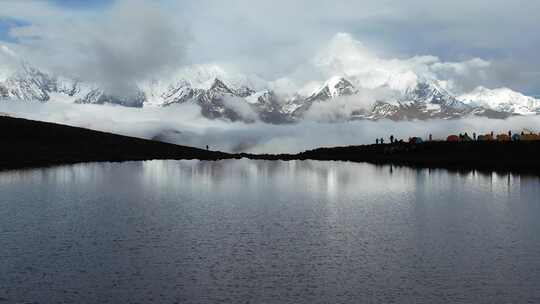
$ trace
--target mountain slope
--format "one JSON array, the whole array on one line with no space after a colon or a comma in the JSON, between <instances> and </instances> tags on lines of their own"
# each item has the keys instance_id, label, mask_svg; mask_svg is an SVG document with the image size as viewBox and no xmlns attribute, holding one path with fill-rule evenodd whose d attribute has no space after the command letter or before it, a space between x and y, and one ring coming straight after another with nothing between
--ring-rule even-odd
<instances>
[{"instance_id":1,"label":"mountain slope","mask_svg":"<svg viewBox=\"0 0 540 304\"><path fill-rule=\"evenodd\" d=\"M214 160L232 158L229 154L182 146L137 138L129 137L62 125L16 118L0 116L0 130L9 130L9 132L0 132L0 140L2 144L0 151L0 170L14 168L31 167L83 162L143 160L158 159L191 159Z\"/></svg>"},{"instance_id":2,"label":"mountain slope","mask_svg":"<svg viewBox=\"0 0 540 304\"><path fill-rule=\"evenodd\" d=\"M303 98L298 95L294 99L289 102L289 107L295 107L291 114L296 119L300 119L313 105L315 103L325 102L334 99L346 96L351 96L357 93L357 91L350 81L342 77L335 76L326 81L321 87L313 92L310 96Z\"/></svg>"},{"instance_id":3,"label":"mountain slope","mask_svg":"<svg viewBox=\"0 0 540 304\"><path fill-rule=\"evenodd\" d=\"M528 115L540 113L540 100L532 97L526 96L520 93L507 88L489 89L483 87L479 87L469 93L458 96L458 99L466 104L512 114Z\"/></svg>"}]
</instances>

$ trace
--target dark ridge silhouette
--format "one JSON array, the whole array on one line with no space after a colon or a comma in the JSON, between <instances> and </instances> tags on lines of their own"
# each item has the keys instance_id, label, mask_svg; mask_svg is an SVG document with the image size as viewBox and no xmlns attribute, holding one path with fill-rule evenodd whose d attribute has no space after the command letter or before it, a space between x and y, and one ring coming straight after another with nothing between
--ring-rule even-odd
<instances>
[{"instance_id":1,"label":"dark ridge silhouette","mask_svg":"<svg viewBox=\"0 0 540 304\"><path fill-rule=\"evenodd\" d=\"M190 159L213 160L225 159L235 157L230 154L148 140L118 135L69 126L9 117L0 117L0 169L10 169L32 167L37 167L85 162L122 161L159 159Z\"/></svg>"},{"instance_id":2,"label":"dark ridge silhouette","mask_svg":"<svg viewBox=\"0 0 540 304\"><path fill-rule=\"evenodd\" d=\"M308 160L366 162L376 164L390 164L417 167L434 168L442 168L460 170L471 170L532 173L536 174L540 173L540 141L499 142L495 141L483 142L476 141L462 142L431 141L420 143L410 143L400 142L392 144L386 144L323 148L316 149L293 155L289 154L273 155L263 155L241 154L242 157L254 159L283 160Z\"/></svg>"},{"instance_id":3,"label":"dark ridge silhouette","mask_svg":"<svg viewBox=\"0 0 540 304\"><path fill-rule=\"evenodd\" d=\"M315 149L297 154L261 155L243 153L231 154L118 135L69 126L9 117L0 117L0 169L12 169L30 167L37 167L84 162L122 161L162 159L185 159L216 160L238 158L243 158L266 160L308 160L366 162L376 164L389 164L405 166L470 170L534 173L540 174L540 141L484 141L445 142L433 141L418 143L406 143L401 141L388 144L366 145Z\"/></svg>"}]
</instances>

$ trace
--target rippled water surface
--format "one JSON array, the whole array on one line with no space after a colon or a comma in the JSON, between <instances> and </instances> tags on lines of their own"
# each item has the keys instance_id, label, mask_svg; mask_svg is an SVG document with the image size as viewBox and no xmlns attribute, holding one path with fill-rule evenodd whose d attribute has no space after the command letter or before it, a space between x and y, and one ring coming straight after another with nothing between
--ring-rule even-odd
<instances>
[{"instance_id":1,"label":"rippled water surface","mask_svg":"<svg viewBox=\"0 0 540 304\"><path fill-rule=\"evenodd\" d=\"M158 161L111 164L88 164L0 173L0 303L396 303L540 303L540 179L535 177L403 168L336 162L278 162L235 160L216 162L184 161Z\"/></svg>"}]
</instances>

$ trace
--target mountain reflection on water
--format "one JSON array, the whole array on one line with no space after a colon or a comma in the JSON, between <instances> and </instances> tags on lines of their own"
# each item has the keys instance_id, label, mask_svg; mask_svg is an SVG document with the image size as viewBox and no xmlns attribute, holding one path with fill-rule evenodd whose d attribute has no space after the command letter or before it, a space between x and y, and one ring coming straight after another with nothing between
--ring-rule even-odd
<instances>
[{"instance_id":1,"label":"mountain reflection on water","mask_svg":"<svg viewBox=\"0 0 540 304\"><path fill-rule=\"evenodd\" d=\"M0 172L0 302L75 303L383 303L508 303L540 302L540 260L540 178L522 175L421 169L340 162L227 160L216 162L192 161L160 161L84 164L40 169Z\"/></svg>"}]
</instances>

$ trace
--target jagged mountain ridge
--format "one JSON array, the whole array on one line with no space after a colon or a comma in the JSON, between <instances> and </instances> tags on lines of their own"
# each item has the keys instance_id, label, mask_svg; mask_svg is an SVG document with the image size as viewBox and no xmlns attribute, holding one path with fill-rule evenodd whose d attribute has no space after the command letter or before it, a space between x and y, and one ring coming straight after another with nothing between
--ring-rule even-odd
<instances>
[{"instance_id":1,"label":"jagged mountain ridge","mask_svg":"<svg viewBox=\"0 0 540 304\"><path fill-rule=\"evenodd\" d=\"M96 85L63 77L52 76L28 65L23 65L21 69L0 83L0 99L47 102L52 102L60 95L75 103L84 104L111 104L134 107L158 106L165 107L176 104L193 103L201 107L201 113L207 118L252 122L254 116L265 122L272 123L284 123L300 121L315 104L329 103L340 98L363 98L358 88L345 77L336 76L331 78L311 94L305 96L298 93L290 97L284 97L269 89L257 90L245 85L234 86L217 77L209 81L207 85L195 85L188 78L176 81L162 89L158 89L150 83L144 86L135 86L126 94L112 94ZM408 88L399 96L392 100L378 100L368 107L353 108L350 112L349 119L367 119L371 120L388 119L396 120L450 119L473 115L502 118L512 115L540 113L540 101L530 97L502 92L514 98L506 102L500 96L495 103L486 102L494 93L486 89L476 92L477 94L456 97L433 80L420 79L416 85ZM245 116L246 109L254 113L248 117ZM517 103L519 107L513 105Z\"/></svg>"},{"instance_id":2,"label":"jagged mountain ridge","mask_svg":"<svg viewBox=\"0 0 540 304\"><path fill-rule=\"evenodd\" d=\"M358 93L358 91L351 82L344 78L335 76L330 79L321 87L306 98L299 96L293 100L291 100L289 106L294 109L291 113L293 118L299 119L312 107L314 103L321 102L325 102L329 100L341 97L354 95Z\"/></svg>"}]
</instances>

